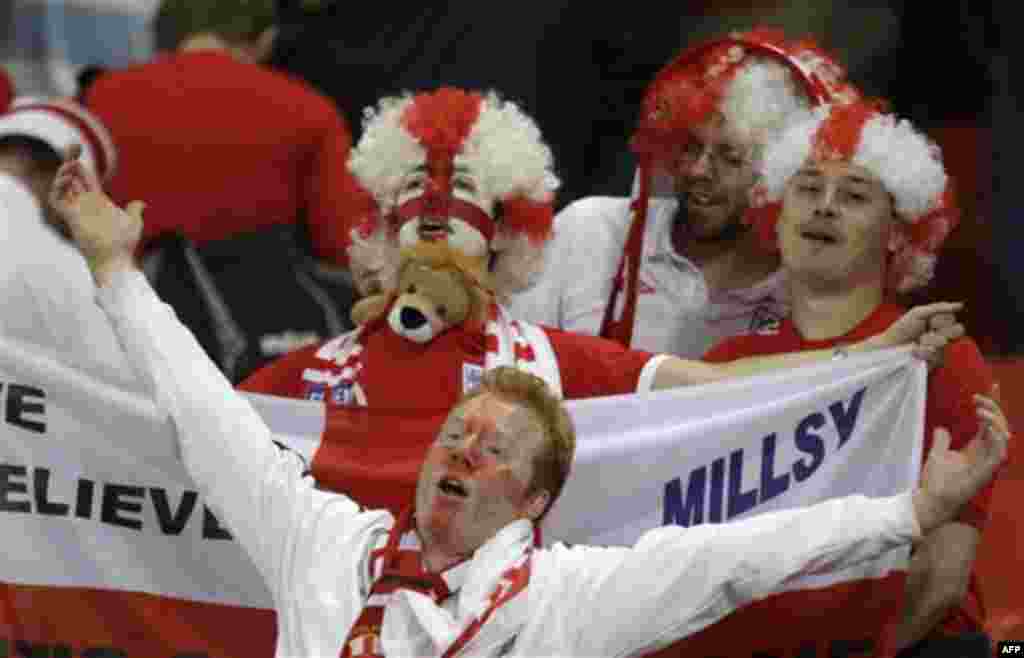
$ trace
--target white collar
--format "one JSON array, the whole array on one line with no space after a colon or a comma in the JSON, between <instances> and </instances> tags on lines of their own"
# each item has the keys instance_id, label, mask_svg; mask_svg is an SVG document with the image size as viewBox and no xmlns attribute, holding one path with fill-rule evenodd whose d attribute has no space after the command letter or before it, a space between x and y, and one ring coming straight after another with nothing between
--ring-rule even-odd
<instances>
[{"instance_id":1,"label":"white collar","mask_svg":"<svg viewBox=\"0 0 1024 658\"><path fill-rule=\"evenodd\" d=\"M402 590L395 593L386 605L381 638L386 655L440 655L472 624L487 610L491 603L490 595L497 590L503 575L515 565L521 563L531 548L534 531L533 523L527 520L518 520L507 525L477 550L470 559L445 571L442 575L452 592L457 592L454 610L437 604L429 597L414 591ZM530 614L524 592L498 610L479 631L470 645L475 649L500 647L513 639ZM418 538L412 532L411 547L420 545ZM484 649L481 653L492 653Z\"/></svg>"}]
</instances>

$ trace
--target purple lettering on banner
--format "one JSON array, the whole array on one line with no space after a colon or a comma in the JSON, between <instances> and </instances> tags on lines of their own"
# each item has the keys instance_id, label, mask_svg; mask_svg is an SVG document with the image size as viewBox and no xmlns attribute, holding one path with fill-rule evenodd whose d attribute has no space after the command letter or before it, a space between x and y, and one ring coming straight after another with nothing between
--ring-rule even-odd
<instances>
[{"instance_id":1,"label":"purple lettering on banner","mask_svg":"<svg viewBox=\"0 0 1024 658\"><path fill-rule=\"evenodd\" d=\"M683 498L681 480L677 477L665 484L663 507L663 525L678 525L686 527L703 523L703 515L706 485L706 466L691 471L688 479L685 502Z\"/></svg>"},{"instance_id":2,"label":"purple lettering on banner","mask_svg":"<svg viewBox=\"0 0 1024 658\"><path fill-rule=\"evenodd\" d=\"M760 502L766 502L788 490L790 482L790 477L788 473L778 476L774 476L774 468L776 440L776 434L772 433L764 437L762 441L761 481Z\"/></svg>"},{"instance_id":3,"label":"purple lettering on banner","mask_svg":"<svg viewBox=\"0 0 1024 658\"><path fill-rule=\"evenodd\" d=\"M731 519L752 509L758 503L757 496L758 492L757 488L742 492L742 485L743 464L744 458L742 449L730 453L729 464L728 519Z\"/></svg>"},{"instance_id":4,"label":"purple lettering on banner","mask_svg":"<svg viewBox=\"0 0 1024 658\"><path fill-rule=\"evenodd\" d=\"M852 397L848 406L845 409L841 401L836 402L829 406L829 410L836 425L839 436L839 447L842 447L852 434L866 389L860 390Z\"/></svg>"},{"instance_id":5,"label":"purple lettering on banner","mask_svg":"<svg viewBox=\"0 0 1024 658\"><path fill-rule=\"evenodd\" d=\"M802 482L812 475L820 466L824 459L825 448L823 439L812 431L823 427L827 422L823 414L815 413L804 418L796 428L795 437L795 442L797 449L811 457L810 464L802 459L793 464L793 474L797 482Z\"/></svg>"},{"instance_id":6,"label":"purple lettering on banner","mask_svg":"<svg viewBox=\"0 0 1024 658\"><path fill-rule=\"evenodd\" d=\"M721 523L723 520L723 509L725 482L725 457L714 460L711 466L711 481L709 493L709 504L708 523Z\"/></svg>"}]
</instances>

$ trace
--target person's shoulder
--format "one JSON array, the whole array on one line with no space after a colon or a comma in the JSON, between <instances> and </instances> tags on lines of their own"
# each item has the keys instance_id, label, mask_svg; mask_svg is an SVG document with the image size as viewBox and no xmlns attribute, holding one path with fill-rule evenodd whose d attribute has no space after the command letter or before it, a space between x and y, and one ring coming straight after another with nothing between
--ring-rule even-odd
<instances>
[{"instance_id":1,"label":"person's shoulder","mask_svg":"<svg viewBox=\"0 0 1024 658\"><path fill-rule=\"evenodd\" d=\"M628 224L630 217L630 199L625 197L592 196L579 199L570 203L556 215L555 220L556 231L559 227L565 227L575 232L585 232L589 230L599 230L607 226L616 226Z\"/></svg>"},{"instance_id":2,"label":"person's shoulder","mask_svg":"<svg viewBox=\"0 0 1024 658\"><path fill-rule=\"evenodd\" d=\"M302 99L312 107L316 107L326 111L336 111L335 103L331 98L305 80L283 69L269 66L254 66L254 74L258 75L288 91L293 95Z\"/></svg>"},{"instance_id":3,"label":"person's shoulder","mask_svg":"<svg viewBox=\"0 0 1024 658\"><path fill-rule=\"evenodd\" d=\"M548 248L549 253L562 249L574 249L585 244L583 252L588 259L599 258L603 249L611 249L616 253L624 242L630 218L630 199L622 197L586 197L573 202L560 211L554 218L553 231L554 236Z\"/></svg>"}]
</instances>

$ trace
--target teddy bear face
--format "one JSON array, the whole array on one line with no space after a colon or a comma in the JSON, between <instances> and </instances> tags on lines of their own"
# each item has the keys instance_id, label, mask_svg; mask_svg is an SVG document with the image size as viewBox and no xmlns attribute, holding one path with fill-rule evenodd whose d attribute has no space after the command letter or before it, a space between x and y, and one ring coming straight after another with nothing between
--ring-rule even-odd
<instances>
[{"instance_id":1,"label":"teddy bear face","mask_svg":"<svg viewBox=\"0 0 1024 658\"><path fill-rule=\"evenodd\" d=\"M468 316L472 308L472 300L464 282L455 271L433 269L421 264L410 264L402 273L399 281L398 296L388 317L388 322L394 332L417 343L427 343L448 328L462 323Z\"/></svg>"}]
</instances>

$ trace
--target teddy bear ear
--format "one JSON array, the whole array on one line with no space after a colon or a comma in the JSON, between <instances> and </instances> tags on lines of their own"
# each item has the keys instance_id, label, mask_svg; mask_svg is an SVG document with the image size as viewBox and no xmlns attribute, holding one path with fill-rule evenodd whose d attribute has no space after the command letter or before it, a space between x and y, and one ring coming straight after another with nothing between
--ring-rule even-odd
<instances>
[{"instance_id":1,"label":"teddy bear ear","mask_svg":"<svg viewBox=\"0 0 1024 658\"><path fill-rule=\"evenodd\" d=\"M350 316L353 322L358 326L364 325L383 315L387 308L391 300L391 295L385 295L381 294L364 298L355 304L350 312Z\"/></svg>"}]
</instances>

